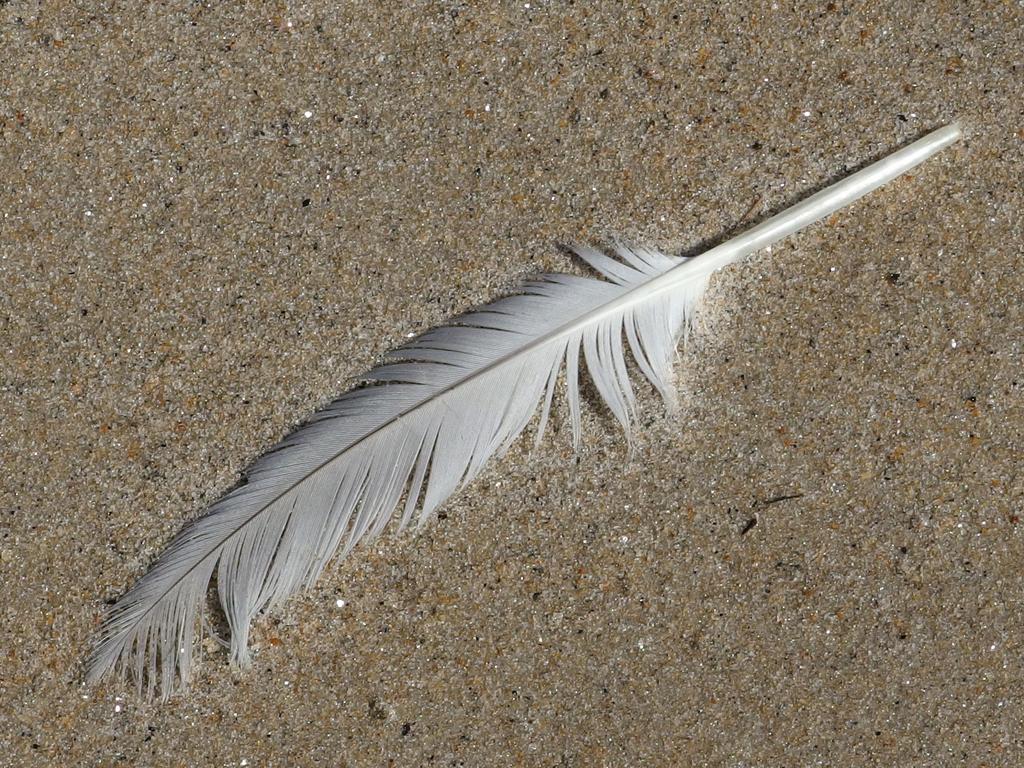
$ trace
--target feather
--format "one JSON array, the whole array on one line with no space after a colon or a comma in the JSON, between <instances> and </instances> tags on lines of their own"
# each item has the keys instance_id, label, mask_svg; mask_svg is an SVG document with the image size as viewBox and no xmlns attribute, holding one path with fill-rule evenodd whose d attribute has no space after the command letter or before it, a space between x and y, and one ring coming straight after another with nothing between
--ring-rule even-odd
<instances>
[{"instance_id":1,"label":"feather","mask_svg":"<svg viewBox=\"0 0 1024 768\"><path fill-rule=\"evenodd\" d=\"M229 628L231 661L242 667L249 665L248 634L252 619L314 583L339 549L342 556L381 533L401 504L399 527L422 526L452 493L472 480L492 456L502 453L538 414L537 442L543 437L562 370L574 443L579 444L581 428L579 370L582 359L598 393L628 436L636 407L625 348L642 374L670 404L674 397L672 370L678 338L689 327L711 272L828 215L900 174L960 137L953 124L931 134L698 257L683 259L643 248L615 247L613 256L581 245L575 253L605 280L553 273L527 283L519 294L502 299L426 333L386 356L385 363L364 375L364 385L339 397L249 467L243 482L188 525L172 541L154 565L108 612L87 665L86 678L91 684L113 669L131 677L150 694L166 696L189 680L200 610L213 578Z\"/></svg>"}]
</instances>

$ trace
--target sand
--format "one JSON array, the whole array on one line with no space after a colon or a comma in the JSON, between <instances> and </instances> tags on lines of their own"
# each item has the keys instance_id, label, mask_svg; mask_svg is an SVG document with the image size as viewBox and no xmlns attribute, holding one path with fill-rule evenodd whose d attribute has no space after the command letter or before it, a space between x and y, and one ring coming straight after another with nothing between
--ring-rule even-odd
<instances>
[{"instance_id":1,"label":"sand","mask_svg":"<svg viewBox=\"0 0 1024 768\"><path fill-rule=\"evenodd\" d=\"M0 479L0 764L15 766L600 766L1019 765L1024 763L1024 508L1024 312L1021 307L1024 10L1018 2L643 5L557 3L340 5L131 4L92 8L10 0L0 3ZM886 189L714 278L700 322L679 363L680 412L672 414L643 386L641 428L632 455L604 408L588 404L583 448L574 456L564 412L541 450L517 444L418 536L387 535L331 570L315 589L255 624L253 670L236 672L212 640L188 692L150 704L116 681L86 689L82 662L105 605L143 574L173 534L234 483L250 461L404 339L544 271L582 271L558 244L623 236L677 253L695 252L952 119L962 120L966 140Z\"/></svg>"}]
</instances>

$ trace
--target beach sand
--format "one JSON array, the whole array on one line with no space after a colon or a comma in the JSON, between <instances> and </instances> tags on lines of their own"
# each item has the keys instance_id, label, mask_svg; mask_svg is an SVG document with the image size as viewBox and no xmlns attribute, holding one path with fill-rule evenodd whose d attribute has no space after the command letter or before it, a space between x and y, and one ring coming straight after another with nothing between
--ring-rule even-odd
<instances>
[{"instance_id":1,"label":"beach sand","mask_svg":"<svg viewBox=\"0 0 1024 768\"><path fill-rule=\"evenodd\" d=\"M369 4L131 4L92 9L9 0L0 4L0 479L0 766L602 766L1019 765L1024 763L1024 370L1024 228L1024 8L1017 2L636 5L414 3L388 11ZM693 254L952 119L962 121L966 139L867 199L715 276L691 341L680 353L676 414L640 385L641 419L632 453L605 408L587 403L583 446L575 455L563 406L538 451L526 435L417 536L387 534L330 570L316 587L254 625L254 668L237 672L211 638L190 689L166 702L146 702L118 681L83 687L83 662L105 606L143 574L172 536L235 483L249 463L401 341L545 271L584 271L558 244L626 239Z\"/></svg>"}]
</instances>

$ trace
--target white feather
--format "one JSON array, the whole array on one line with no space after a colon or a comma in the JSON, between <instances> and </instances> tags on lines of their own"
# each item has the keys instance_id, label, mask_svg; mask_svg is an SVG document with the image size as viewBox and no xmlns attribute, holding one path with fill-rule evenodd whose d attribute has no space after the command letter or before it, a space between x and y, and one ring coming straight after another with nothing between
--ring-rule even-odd
<instances>
[{"instance_id":1,"label":"white feather","mask_svg":"<svg viewBox=\"0 0 1024 768\"><path fill-rule=\"evenodd\" d=\"M491 457L504 451L539 412L537 442L544 434L559 374L564 370L573 442L580 440L580 356L599 394L628 435L635 407L625 347L641 372L671 404L675 397L671 371L677 342L693 316L712 271L831 213L923 160L960 134L954 125L934 133L697 258L685 260L649 250L616 246L616 258L583 246L575 251L607 281L553 273L525 285L521 294L505 298L429 332L387 355L387 363L365 374L366 385L341 396L256 462L246 473L246 482L226 495L176 536L154 566L112 607L86 668L90 683L115 668L166 696L189 678L198 616L214 572L221 604L229 626L232 662L249 665L248 634L252 619L314 582L338 550L344 555L382 531L405 496L399 528L424 523L453 492L473 479Z\"/></svg>"}]
</instances>

